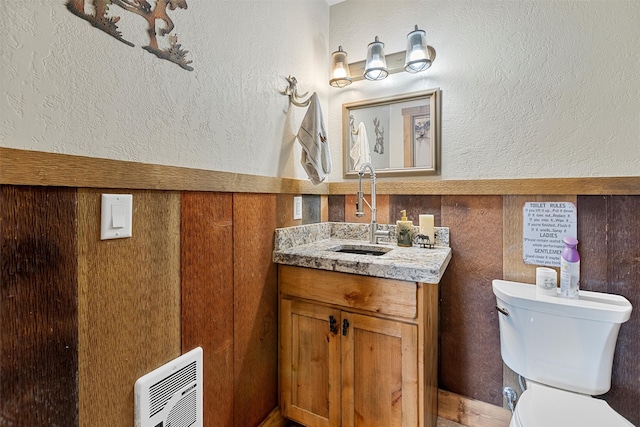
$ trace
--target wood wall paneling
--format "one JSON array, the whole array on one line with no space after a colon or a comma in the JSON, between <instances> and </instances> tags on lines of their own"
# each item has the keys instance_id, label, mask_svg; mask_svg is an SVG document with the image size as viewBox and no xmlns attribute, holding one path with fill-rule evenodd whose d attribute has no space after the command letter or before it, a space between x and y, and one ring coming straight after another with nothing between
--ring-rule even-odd
<instances>
[{"instance_id":1,"label":"wood wall paneling","mask_svg":"<svg viewBox=\"0 0 640 427\"><path fill-rule=\"evenodd\" d=\"M637 198L640 193L640 176L630 177L613 177L454 181L431 179L408 181L391 179L378 183L378 194L423 196L444 194L443 201L466 198L470 195L495 195L516 196L512 201L505 198L504 211L509 210L509 204L519 196L558 195L579 194L578 222L582 267L583 287L623 294L637 307L637 257L634 246L617 247L637 240L624 233L636 232ZM340 182L315 186L303 181L169 167L4 148L0 148L0 184L52 186L128 188L253 192L284 194L329 194L327 220L344 222L345 210L352 210L353 203L345 203L345 195L355 195L357 182ZM633 402L638 401L638 370L632 356L638 353L633 340L640 328L635 309L630 321L622 325L614 368L614 385L610 393L605 396L610 403L631 421L640 425L640 418ZM86 301L85 308L79 307L80 336L79 363L88 359L82 342L94 326L86 326L82 317L87 315ZM454 250L454 257L442 284L443 306L448 304L451 310L459 309L447 295L446 283L458 258L462 261L467 256ZM451 229L453 246L462 247L461 232L471 233L475 239L485 239L485 235L452 221L459 230ZM505 214L504 254L508 258L519 252L505 242L511 240L513 216ZM476 272L469 269L456 277L461 281L456 292L466 292L462 287L474 289ZM91 296L99 302L96 306L102 313L117 317L121 311L115 308L112 314L106 297ZM78 304L82 305L83 292L87 292L90 273L84 271L84 282L79 278ZM468 385L461 374L459 390L478 390L485 387L481 380ZM483 365L461 357L455 361L447 360L454 370L455 366ZM78 268L87 270L86 257L79 242ZM80 384L80 419L87 411L87 404ZM470 335L465 328L458 325L461 341ZM479 300L473 303L472 311L486 309ZM516 259L504 261L504 266L517 266ZM604 221L612 231L604 232L600 226ZM390 199L387 212L396 212ZM81 380L89 369L80 367ZM3 202L1 215L6 218L7 210ZM106 341L95 332L92 339ZM79 229L79 240L86 239L83 231ZM444 215L440 224L450 226ZM59 191L54 187L49 187L44 192ZM450 351L443 349L441 356L447 356ZM489 233L490 242L498 237ZM460 301L469 303L465 294ZM97 226L88 231L96 234ZM441 312L449 319L446 308ZM88 380L101 375L101 370ZM470 316L475 322L483 319ZM602 238L608 242L603 249ZM474 391L469 396L478 398Z\"/></svg>"},{"instance_id":2,"label":"wood wall paneling","mask_svg":"<svg viewBox=\"0 0 640 427\"><path fill-rule=\"evenodd\" d=\"M317 194L328 194L328 184L313 185L310 181L287 178L270 177L238 173L206 170L89 157L32 151L0 147L0 184L51 186L62 186L94 188L143 189L196 191Z\"/></svg>"},{"instance_id":3,"label":"wood wall paneling","mask_svg":"<svg viewBox=\"0 0 640 427\"><path fill-rule=\"evenodd\" d=\"M615 294L620 294L626 297L634 308L630 320L621 326L617 344L612 377L613 387L606 398L611 405L636 425L640 425L640 360L638 356L640 352L640 342L637 335L640 330L640 238L640 196L611 196L608 212L608 253L607 292Z\"/></svg>"},{"instance_id":4,"label":"wood wall paneling","mask_svg":"<svg viewBox=\"0 0 640 427\"><path fill-rule=\"evenodd\" d=\"M344 197L345 202L344 215L344 221L350 223L371 223L371 216L370 218L371 211L368 206L364 205L363 208L364 216L358 218L355 214L356 210L357 197L355 193L353 194L346 194ZM370 202L370 195L365 195L366 200ZM378 211L380 212L380 207L378 207ZM378 218L378 222L381 223L379 220L379 215ZM388 209L387 211L387 217L388 215Z\"/></svg>"},{"instance_id":5,"label":"wood wall paneling","mask_svg":"<svg viewBox=\"0 0 640 427\"><path fill-rule=\"evenodd\" d=\"M306 194L302 195L290 194L276 194L277 214L277 228L296 226L306 224L317 223L328 220L328 204L326 195L312 195ZM302 219L296 220L293 219L293 200L296 195L302 197Z\"/></svg>"},{"instance_id":6,"label":"wood wall paneling","mask_svg":"<svg viewBox=\"0 0 640 427\"><path fill-rule=\"evenodd\" d=\"M356 193L345 195L345 222L354 223L371 223L371 209L365 203L363 207L364 216L358 217L355 215L357 198ZM389 195L383 194L377 194L376 198L377 218L377 224L389 224ZM370 205L372 203L370 194L365 194L364 198Z\"/></svg>"},{"instance_id":7,"label":"wood wall paneling","mask_svg":"<svg viewBox=\"0 0 640 427\"><path fill-rule=\"evenodd\" d=\"M578 208L578 236L579 244L578 248L581 259L581 288L601 292L607 292L608 284L608 276L609 250L607 229L609 225L608 211L611 200L609 196L579 196L577 200Z\"/></svg>"},{"instance_id":8,"label":"wood wall paneling","mask_svg":"<svg viewBox=\"0 0 640 427\"><path fill-rule=\"evenodd\" d=\"M471 399L443 390L439 390L438 399L438 416L466 426L479 427L506 427L510 424L511 415L511 411L480 401Z\"/></svg>"},{"instance_id":9,"label":"wood wall paneling","mask_svg":"<svg viewBox=\"0 0 640 427\"><path fill-rule=\"evenodd\" d=\"M451 237L452 259L441 281L440 342L440 366L439 370L440 388L468 397L497 405L502 404L502 362L500 352L498 323L491 281L502 276L502 237L503 203L501 196L442 196L441 223L450 228Z\"/></svg>"},{"instance_id":10,"label":"wood wall paneling","mask_svg":"<svg viewBox=\"0 0 640 427\"><path fill-rule=\"evenodd\" d=\"M102 192L115 192L81 188L78 192L78 245L79 395L80 426L110 425L124 426L131 425L134 418L133 385L139 377L180 355L180 194L175 192L141 191L125 191L133 195L132 238L100 241L100 209Z\"/></svg>"},{"instance_id":11,"label":"wood wall paneling","mask_svg":"<svg viewBox=\"0 0 640 427\"><path fill-rule=\"evenodd\" d=\"M328 222L345 222L345 195L328 195Z\"/></svg>"},{"instance_id":12,"label":"wood wall paneling","mask_svg":"<svg viewBox=\"0 0 640 427\"><path fill-rule=\"evenodd\" d=\"M321 196L319 195L302 195L302 224L310 224L317 223L321 222L322 213Z\"/></svg>"},{"instance_id":13,"label":"wood wall paneling","mask_svg":"<svg viewBox=\"0 0 640 427\"><path fill-rule=\"evenodd\" d=\"M272 261L273 242L276 225L276 194L233 194L234 289L234 398L235 426L251 427L257 425L268 416L277 403L277 279L276 268Z\"/></svg>"},{"instance_id":14,"label":"wood wall paneling","mask_svg":"<svg viewBox=\"0 0 640 427\"><path fill-rule=\"evenodd\" d=\"M7 186L0 187L0 426L78 426L78 386L77 277L77 195L75 189Z\"/></svg>"},{"instance_id":15,"label":"wood wall paneling","mask_svg":"<svg viewBox=\"0 0 640 427\"><path fill-rule=\"evenodd\" d=\"M637 337L640 326L640 242L638 238L640 234L640 196L580 196L578 199L579 249L581 257L581 289L598 291L622 295L627 298L634 307L630 319L621 326L616 347L612 376L612 388L604 397L612 407L635 425L640 425L640 389L639 385L640 373L640 360L637 356L640 351L640 342Z\"/></svg>"},{"instance_id":16,"label":"wood wall paneling","mask_svg":"<svg viewBox=\"0 0 640 427\"><path fill-rule=\"evenodd\" d=\"M182 354L198 346L203 347L204 389L204 426L234 427L233 359L234 307L233 264L233 197L232 193L184 192L181 197L181 265L182 291L181 308Z\"/></svg>"},{"instance_id":17,"label":"wood wall paneling","mask_svg":"<svg viewBox=\"0 0 640 427\"><path fill-rule=\"evenodd\" d=\"M276 214L277 220L276 224L278 228L281 228L302 225L302 220L293 220L293 198L300 195L292 194L276 194Z\"/></svg>"},{"instance_id":18,"label":"wood wall paneling","mask_svg":"<svg viewBox=\"0 0 640 427\"><path fill-rule=\"evenodd\" d=\"M358 184L356 180L321 184L316 186L305 180L269 177L236 173L194 169L43 152L0 147L0 184L83 187L92 188L124 188L203 191L309 194L355 194ZM594 195L602 194L617 195L640 195L640 176L623 177L544 178L464 180L444 180L434 177L410 181L393 178L378 182L378 194L429 195L506 195L571 194Z\"/></svg>"},{"instance_id":19,"label":"wood wall paneling","mask_svg":"<svg viewBox=\"0 0 640 427\"><path fill-rule=\"evenodd\" d=\"M593 195L603 194L616 195L640 195L640 176L632 176L630 177L595 177L573 178L542 178L500 179L443 180L436 178L408 181L404 179L389 179L379 180L377 184L377 193L382 194L427 195L548 195L561 195L570 194ZM329 194L355 194L358 187L357 181L333 182L329 184Z\"/></svg>"},{"instance_id":20,"label":"wood wall paneling","mask_svg":"<svg viewBox=\"0 0 640 427\"><path fill-rule=\"evenodd\" d=\"M320 195L321 201L320 200L321 205L321 215L320 222L325 222L329 221L328 216L329 218L329 210L328 195Z\"/></svg>"},{"instance_id":21,"label":"wood wall paneling","mask_svg":"<svg viewBox=\"0 0 640 427\"><path fill-rule=\"evenodd\" d=\"M390 223L392 224L401 219L401 211L406 210L408 219L412 221L414 226L419 226L419 214L434 214L434 226L441 226L441 196L421 195L389 195L389 213Z\"/></svg>"},{"instance_id":22,"label":"wood wall paneling","mask_svg":"<svg viewBox=\"0 0 640 427\"><path fill-rule=\"evenodd\" d=\"M275 407L268 416L258 427L279 427L296 426L298 425L283 417L280 411L280 407Z\"/></svg>"},{"instance_id":23,"label":"wood wall paneling","mask_svg":"<svg viewBox=\"0 0 640 427\"><path fill-rule=\"evenodd\" d=\"M523 233L524 205L528 202L568 202L576 204L576 196L534 195L518 196L503 196L503 279L534 284L537 265L525 264L523 260ZM516 390L520 390L518 383L518 375L505 364L503 364L503 386L512 388ZM508 403L505 397L502 406L507 407ZM560 268L555 268L558 273Z\"/></svg>"},{"instance_id":24,"label":"wood wall paneling","mask_svg":"<svg viewBox=\"0 0 640 427\"><path fill-rule=\"evenodd\" d=\"M543 195L538 196L504 196L504 202L503 215L504 221L503 236L504 246L503 261L503 279L535 284L536 269L538 265L526 264L523 261L523 209L526 202L568 202L576 204L576 196L562 195L547 196Z\"/></svg>"}]
</instances>

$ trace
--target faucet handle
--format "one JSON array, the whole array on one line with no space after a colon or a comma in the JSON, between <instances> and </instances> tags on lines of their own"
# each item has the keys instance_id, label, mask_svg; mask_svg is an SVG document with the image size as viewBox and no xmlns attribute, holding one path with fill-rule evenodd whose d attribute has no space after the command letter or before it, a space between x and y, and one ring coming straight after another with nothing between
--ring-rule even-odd
<instances>
[{"instance_id":1,"label":"faucet handle","mask_svg":"<svg viewBox=\"0 0 640 427\"><path fill-rule=\"evenodd\" d=\"M378 229L378 225L377 223L376 225L374 231L373 229L373 234L375 237L375 242L377 245L379 238L385 238L389 239L390 237L390 230L388 222L386 225L386 229L382 228L383 229ZM379 224L383 227L385 226L383 224Z\"/></svg>"}]
</instances>

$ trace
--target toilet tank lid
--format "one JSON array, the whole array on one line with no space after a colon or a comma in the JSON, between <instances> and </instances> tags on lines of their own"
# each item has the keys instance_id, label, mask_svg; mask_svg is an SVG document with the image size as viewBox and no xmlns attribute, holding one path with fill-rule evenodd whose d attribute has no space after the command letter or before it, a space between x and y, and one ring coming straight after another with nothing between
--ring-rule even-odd
<instances>
[{"instance_id":1,"label":"toilet tank lid","mask_svg":"<svg viewBox=\"0 0 640 427\"><path fill-rule=\"evenodd\" d=\"M507 304L531 310L560 316L580 318L598 321L616 323L624 323L629 319L632 309L630 302L623 296L605 293L579 290L579 298L566 298L558 296L536 295L536 285L496 279L492 284L494 294Z\"/></svg>"}]
</instances>

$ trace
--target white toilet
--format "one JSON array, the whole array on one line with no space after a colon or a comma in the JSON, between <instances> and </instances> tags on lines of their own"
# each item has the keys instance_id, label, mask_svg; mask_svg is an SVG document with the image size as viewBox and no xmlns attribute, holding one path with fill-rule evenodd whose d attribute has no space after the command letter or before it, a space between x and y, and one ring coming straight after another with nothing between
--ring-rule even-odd
<instances>
[{"instance_id":1,"label":"white toilet","mask_svg":"<svg viewBox=\"0 0 640 427\"><path fill-rule=\"evenodd\" d=\"M497 299L502 359L511 369L526 379L527 388L518 400L509 427L628 427L633 425L609 406L605 401L590 396L603 394L610 389L613 358L620 325L629 319L632 308L628 300L621 296L595 292L581 291L578 299L537 295L535 285L493 279L493 291Z\"/></svg>"}]
</instances>

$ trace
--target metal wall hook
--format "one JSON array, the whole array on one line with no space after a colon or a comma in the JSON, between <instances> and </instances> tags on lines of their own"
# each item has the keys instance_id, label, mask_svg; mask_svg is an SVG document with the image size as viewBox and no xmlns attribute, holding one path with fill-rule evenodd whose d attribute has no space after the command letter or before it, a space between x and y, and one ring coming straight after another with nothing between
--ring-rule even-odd
<instances>
[{"instance_id":1,"label":"metal wall hook","mask_svg":"<svg viewBox=\"0 0 640 427\"><path fill-rule=\"evenodd\" d=\"M305 100L300 100L304 97L308 95L308 91L301 95L297 92L297 79L290 75L287 78L288 83L288 87L279 92L283 95L289 96L291 105L292 104L299 107L305 107L309 105L311 97L310 97Z\"/></svg>"}]
</instances>

